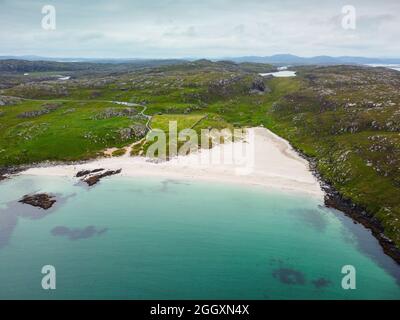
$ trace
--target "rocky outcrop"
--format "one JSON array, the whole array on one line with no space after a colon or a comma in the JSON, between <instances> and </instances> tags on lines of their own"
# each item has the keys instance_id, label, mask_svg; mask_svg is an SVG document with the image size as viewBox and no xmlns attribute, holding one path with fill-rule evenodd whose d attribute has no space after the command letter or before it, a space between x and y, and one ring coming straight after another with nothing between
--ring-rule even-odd
<instances>
[{"instance_id":1,"label":"rocky outcrop","mask_svg":"<svg viewBox=\"0 0 400 320\"><path fill-rule=\"evenodd\" d=\"M128 140L132 138L133 137L133 133L131 128L124 128L119 130L119 133L121 140Z\"/></svg>"},{"instance_id":2,"label":"rocky outcrop","mask_svg":"<svg viewBox=\"0 0 400 320\"><path fill-rule=\"evenodd\" d=\"M0 167L0 181L5 180L9 178L13 175L18 173L19 172L27 169L29 167L27 166L16 166L14 167Z\"/></svg>"},{"instance_id":3,"label":"rocky outcrop","mask_svg":"<svg viewBox=\"0 0 400 320\"><path fill-rule=\"evenodd\" d=\"M244 77L240 76L233 76L231 77L217 80L210 83L208 87L208 93L212 96L231 96L238 93L242 92L242 90L246 90L245 84L241 83Z\"/></svg>"},{"instance_id":4,"label":"rocky outcrop","mask_svg":"<svg viewBox=\"0 0 400 320\"><path fill-rule=\"evenodd\" d=\"M0 106L14 105L15 104L21 101L21 99L15 97L1 96L0 97Z\"/></svg>"},{"instance_id":5,"label":"rocky outcrop","mask_svg":"<svg viewBox=\"0 0 400 320\"><path fill-rule=\"evenodd\" d=\"M13 87L12 94L16 96L22 96L26 98L39 99L45 98L47 99L51 97L57 98L70 96L69 87L63 82L63 84L57 83L54 81L47 81L45 82L34 82L22 83L18 85Z\"/></svg>"},{"instance_id":6,"label":"rocky outcrop","mask_svg":"<svg viewBox=\"0 0 400 320\"><path fill-rule=\"evenodd\" d=\"M82 180L84 182L88 184L88 186L92 186L96 184L103 178L108 176L115 175L121 173L122 169L118 169L120 170L110 170L103 172L103 173L90 176Z\"/></svg>"},{"instance_id":7,"label":"rocky outcrop","mask_svg":"<svg viewBox=\"0 0 400 320\"><path fill-rule=\"evenodd\" d=\"M93 120L99 120L112 118L117 117L132 117L136 115L137 115L137 111L135 108L129 107L127 108L108 108L92 117Z\"/></svg>"},{"instance_id":8,"label":"rocky outcrop","mask_svg":"<svg viewBox=\"0 0 400 320\"><path fill-rule=\"evenodd\" d=\"M105 170L102 168L98 168L100 169L88 170L83 170L79 171L76 175L76 177L81 177L95 173Z\"/></svg>"},{"instance_id":9,"label":"rocky outcrop","mask_svg":"<svg viewBox=\"0 0 400 320\"><path fill-rule=\"evenodd\" d=\"M51 112L56 110L62 106L61 104L49 103L45 103L47 104L44 104L42 109L38 110L29 111L25 112L22 113L17 116L19 118L34 118L42 115L47 114Z\"/></svg>"},{"instance_id":10,"label":"rocky outcrop","mask_svg":"<svg viewBox=\"0 0 400 320\"><path fill-rule=\"evenodd\" d=\"M262 94L267 93L271 91L269 87L266 86L263 80L264 79L260 77L253 80L250 90L250 94Z\"/></svg>"},{"instance_id":11,"label":"rocky outcrop","mask_svg":"<svg viewBox=\"0 0 400 320\"><path fill-rule=\"evenodd\" d=\"M42 194L29 195L25 195L19 202L26 204L28 204L35 207L39 207L45 210L51 208L56 201L53 196L49 195L45 193L40 193Z\"/></svg>"},{"instance_id":12,"label":"rocky outcrop","mask_svg":"<svg viewBox=\"0 0 400 320\"><path fill-rule=\"evenodd\" d=\"M119 132L121 140L127 140L131 139L135 137L141 138L145 136L147 131L146 126L144 125L138 124L134 124L136 125L133 125L128 128L124 128L119 130Z\"/></svg>"}]
</instances>

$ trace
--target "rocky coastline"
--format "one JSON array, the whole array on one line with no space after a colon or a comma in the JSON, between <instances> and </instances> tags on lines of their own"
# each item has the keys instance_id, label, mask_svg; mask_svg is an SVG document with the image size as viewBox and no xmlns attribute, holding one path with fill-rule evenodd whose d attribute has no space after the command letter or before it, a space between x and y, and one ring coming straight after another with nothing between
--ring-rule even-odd
<instances>
[{"instance_id":1,"label":"rocky coastline","mask_svg":"<svg viewBox=\"0 0 400 320\"><path fill-rule=\"evenodd\" d=\"M33 163L20 165L16 165L5 167L0 167L0 181L7 179L12 176L32 168L50 167L54 166L63 165L80 165L88 163L94 159L92 158L86 160L70 161L46 161L37 163Z\"/></svg>"},{"instance_id":2,"label":"rocky coastline","mask_svg":"<svg viewBox=\"0 0 400 320\"><path fill-rule=\"evenodd\" d=\"M321 187L325 194L324 201L325 206L329 208L333 208L342 212L356 222L361 224L368 229L371 230L372 235L378 240L384 252L400 265L400 248L389 238L384 233L384 228L378 219L375 217L364 208L356 204L349 199L342 196L336 189L336 188L323 178L317 168L316 160L313 158L306 155L299 150L295 149L299 154L301 156L309 162L310 170L320 183Z\"/></svg>"},{"instance_id":3,"label":"rocky coastline","mask_svg":"<svg viewBox=\"0 0 400 320\"><path fill-rule=\"evenodd\" d=\"M20 172L32 167L32 166L28 165L30 166L23 165L25 166L16 166L10 167L0 168L0 181L5 180L9 178L9 176L14 175Z\"/></svg>"}]
</instances>

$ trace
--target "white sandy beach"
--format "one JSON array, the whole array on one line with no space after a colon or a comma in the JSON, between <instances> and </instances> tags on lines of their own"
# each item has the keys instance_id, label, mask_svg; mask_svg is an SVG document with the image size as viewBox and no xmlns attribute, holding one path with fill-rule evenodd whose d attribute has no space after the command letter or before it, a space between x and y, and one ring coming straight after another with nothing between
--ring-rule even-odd
<instances>
[{"instance_id":1,"label":"white sandy beach","mask_svg":"<svg viewBox=\"0 0 400 320\"><path fill-rule=\"evenodd\" d=\"M115 170L122 168L121 175L133 177L153 176L173 179L198 180L227 183L235 183L261 186L269 188L309 194L322 199L323 193L318 182L309 169L308 162L297 154L286 140L279 137L265 128L258 127L247 129L247 138L243 141L220 145L208 150L203 150L187 156L179 156L164 162L156 163L147 158L126 156L110 158L103 158L77 165L61 165L30 168L20 174L27 175L45 175L74 177L78 171L99 168Z\"/></svg>"}]
</instances>

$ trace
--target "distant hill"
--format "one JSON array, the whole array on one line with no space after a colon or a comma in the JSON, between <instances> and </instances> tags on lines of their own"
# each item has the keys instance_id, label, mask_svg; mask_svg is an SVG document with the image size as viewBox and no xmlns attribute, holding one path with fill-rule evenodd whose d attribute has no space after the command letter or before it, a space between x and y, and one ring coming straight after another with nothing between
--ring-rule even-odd
<instances>
[{"instance_id":1,"label":"distant hill","mask_svg":"<svg viewBox=\"0 0 400 320\"><path fill-rule=\"evenodd\" d=\"M126 63L143 64L156 61L161 62L169 62L173 61L175 62L185 60L183 59L152 59L130 58L88 58L74 57L70 58L66 57L50 57L31 55L15 56L9 55L5 56L0 56L0 60L14 60L37 61L41 61L64 62L68 62L81 63L85 62L96 63L102 63L115 64Z\"/></svg>"},{"instance_id":2,"label":"distant hill","mask_svg":"<svg viewBox=\"0 0 400 320\"><path fill-rule=\"evenodd\" d=\"M278 54L270 56L253 56L231 57L223 57L211 60L216 61L229 61L237 63L258 63L278 65L330 65L351 64L355 65L368 64L400 64L400 58L373 58L367 57L345 56L334 57L325 55L310 57L303 57L290 54ZM83 64L129 64L133 66L155 66L168 65L190 61L194 61L195 59L186 58L184 59L161 59L117 58L64 58L44 57L32 55L26 55L24 56L0 56L0 63L5 60L12 60L37 62L71 63L82 64L73 67L76 71L75 67L85 69L89 66ZM68 68L72 67L69 64Z\"/></svg>"},{"instance_id":3,"label":"distant hill","mask_svg":"<svg viewBox=\"0 0 400 320\"><path fill-rule=\"evenodd\" d=\"M291 64L292 65L326 65L349 64L400 64L400 58L374 58L360 57L344 56L336 57L326 56L304 57L288 54L276 54L278 55L266 56L262 57L258 56L249 56L229 58L229 60L236 62L253 62L274 64L283 65Z\"/></svg>"},{"instance_id":4,"label":"distant hill","mask_svg":"<svg viewBox=\"0 0 400 320\"><path fill-rule=\"evenodd\" d=\"M148 67L154 67L177 64L183 62L180 60L134 60L127 62L110 63L93 61L81 62L62 62L56 61L34 60L12 59L0 59L0 72L38 72L61 71L117 71L121 69L125 71Z\"/></svg>"},{"instance_id":5,"label":"distant hill","mask_svg":"<svg viewBox=\"0 0 400 320\"><path fill-rule=\"evenodd\" d=\"M0 60L0 72L8 73L12 74L19 73L48 72L76 72L93 73L104 72L108 73L121 72L127 72L145 68L164 68L161 70L188 70L209 68L215 70L215 69L235 71L241 71L253 73L263 73L276 71L276 67L270 64L246 62L237 63L230 61L214 61L203 59L193 61L179 60L134 60L127 62L111 63L101 62L61 62L53 61L8 59L4 60Z\"/></svg>"}]
</instances>

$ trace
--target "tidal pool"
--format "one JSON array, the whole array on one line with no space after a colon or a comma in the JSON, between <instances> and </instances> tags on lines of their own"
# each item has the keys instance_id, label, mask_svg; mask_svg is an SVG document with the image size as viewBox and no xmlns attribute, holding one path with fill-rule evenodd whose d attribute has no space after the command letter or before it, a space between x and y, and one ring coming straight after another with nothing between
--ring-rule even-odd
<instances>
[{"instance_id":1,"label":"tidal pool","mask_svg":"<svg viewBox=\"0 0 400 320\"><path fill-rule=\"evenodd\" d=\"M268 73L260 73L261 76L267 76L271 75L275 77L294 77L296 76L296 72L294 71L282 70L284 71L280 71Z\"/></svg>"}]
</instances>

